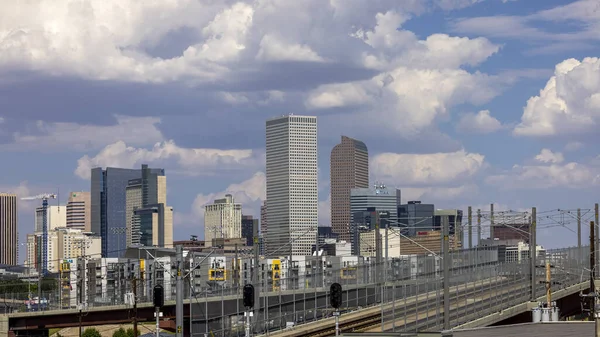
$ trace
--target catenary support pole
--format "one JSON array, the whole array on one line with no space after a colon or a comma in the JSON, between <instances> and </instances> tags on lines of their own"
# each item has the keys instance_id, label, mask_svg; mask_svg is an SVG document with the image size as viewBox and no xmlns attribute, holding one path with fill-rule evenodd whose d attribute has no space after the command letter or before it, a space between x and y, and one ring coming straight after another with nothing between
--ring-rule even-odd
<instances>
[{"instance_id":1,"label":"catenary support pole","mask_svg":"<svg viewBox=\"0 0 600 337\"><path fill-rule=\"evenodd\" d=\"M443 247L443 285L444 289L443 293L444 299L443 298L444 312L443 316L444 318L444 330L450 330L450 298L449 287L450 283L449 274L449 266L450 262L449 253L449 228L448 217L442 217L442 221L443 239L442 243Z\"/></svg>"},{"instance_id":2,"label":"catenary support pole","mask_svg":"<svg viewBox=\"0 0 600 337\"><path fill-rule=\"evenodd\" d=\"M472 235L472 208L470 205L468 208L468 247L469 249L473 248Z\"/></svg>"},{"instance_id":3,"label":"catenary support pole","mask_svg":"<svg viewBox=\"0 0 600 337\"><path fill-rule=\"evenodd\" d=\"M596 237L595 247L596 251L596 256L598 253L598 249L600 249L600 237L598 227L600 225L599 218L599 204L595 203L594 211L595 215L594 218ZM600 259L596 259L596 270L600 270Z\"/></svg>"},{"instance_id":4,"label":"catenary support pole","mask_svg":"<svg viewBox=\"0 0 600 337\"><path fill-rule=\"evenodd\" d=\"M494 205L492 202L490 205L490 239L493 242L495 236L494 229L495 224L494 211Z\"/></svg>"},{"instance_id":5,"label":"catenary support pole","mask_svg":"<svg viewBox=\"0 0 600 337\"><path fill-rule=\"evenodd\" d=\"M177 266L176 283L176 337L183 337L183 277L182 273L183 265L183 252L182 245L176 245L176 262Z\"/></svg>"},{"instance_id":6,"label":"catenary support pole","mask_svg":"<svg viewBox=\"0 0 600 337\"><path fill-rule=\"evenodd\" d=\"M579 207L577 210L577 225L578 245L578 261L580 261L581 263L582 257L582 249L581 226L581 210Z\"/></svg>"},{"instance_id":7,"label":"catenary support pole","mask_svg":"<svg viewBox=\"0 0 600 337\"><path fill-rule=\"evenodd\" d=\"M252 284L254 287L254 313L252 319L255 323L258 322L261 305L260 301L261 283L259 280L260 248L261 243L259 239L259 226L257 221L253 223L253 241L254 255L252 273ZM254 324L254 332L258 332L258 324Z\"/></svg>"},{"instance_id":8,"label":"catenary support pole","mask_svg":"<svg viewBox=\"0 0 600 337\"><path fill-rule=\"evenodd\" d=\"M481 229L481 210L479 209L477 209L477 243L479 247L481 244L481 234L482 236Z\"/></svg>"},{"instance_id":9,"label":"catenary support pole","mask_svg":"<svg viewBox=\"0 0 600 337\"><path fill-rule=\"evenodd\" d=\"M530 297L530 301L535 302L537 298L536 293L536 260L537 255L536 248L536 228L537 218L536 207L532 207L532 211L530 225L530 240L529 244L530 266L530 291L531 295Z\"/></svg>"}]
</instances>

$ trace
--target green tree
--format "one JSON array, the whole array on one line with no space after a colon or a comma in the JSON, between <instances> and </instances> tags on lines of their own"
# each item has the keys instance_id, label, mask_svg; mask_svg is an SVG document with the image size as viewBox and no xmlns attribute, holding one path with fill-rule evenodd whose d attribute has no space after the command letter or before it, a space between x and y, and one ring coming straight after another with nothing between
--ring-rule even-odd
<instances>
[{"instance_id":1,"label":"green tree","mask_svg":"<svg viewBox=\"0 0 600 337\"><path fill-rule=\"evenodd\" d=\"M127 337L127 334L125 330L121 327L113 333L112 337Z\"/></svg>"},{"instance_id":2,"label":"green tree","mask_svg":"<svg viewBox=\"0 0 600 337\"><path fill-rule=\"evenodd\" d=\"M82 333L82 337L102 337L100 333L97 329L93 328L88 328Z\"/></svg>"}]
</instances>

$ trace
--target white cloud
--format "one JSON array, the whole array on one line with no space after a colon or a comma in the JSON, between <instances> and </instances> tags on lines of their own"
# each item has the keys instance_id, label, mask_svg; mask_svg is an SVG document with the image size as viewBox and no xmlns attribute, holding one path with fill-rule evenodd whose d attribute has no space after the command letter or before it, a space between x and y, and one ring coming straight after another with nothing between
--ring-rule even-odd
<instances>
[{"instance_id":1,"label":"white cloud","mask_svg":"<svg viewBox=\"0 0 600 337\"><path fill-rule=\"evenodd\" d=\"M43 193L55 193L55 191L49 190L45 190L41 187L37 186L31 186L28 181L22 181L16 186L0 186L0 193L11 193L17 195L17 205L19 213L27 212L33 214L34 208L41 206L41 200L32 200L26 201L20 200L20 198L37 195Z\"/></svg>"},{"instance_id":2,"label":"white cloud","mask_svg":"<svg viewBox=\"0 0 600 337\"><path fill-rule=\"evenodd\" d=\"M407 154L385 153L376 155L370 160L371 171L374 177L378 180L401 187L404 191L405 185L423 185L427 186L459 183L461 181L470 179L478 173L484 166L484 156L480 154L470 153L462 150L457 152L447 153L419 154Z\"/></svg>"},{"instance_id":3,"label":"white cloud","mask_svg":"<svg viewBox=\"0 0 600 337\"><path fill-rule=\"evenodd\" d=\"M513 133L518 136L540 136L573 135L594 132L600 120L600 58L586 58L581 61L569 59L558 64L555 69L555 75L551 77L538 96L531 97L528 101L521 118L521 123L515 127Z\"/></svg>"},{"instance_id":4,"label":"white cloud","mask_svg":"<svg viewBox=\"0 0 600 337\"><path fill-rule=\"evenodd\" d=\"M402 198L402 202L406 202L415 200L428 201L426 202L456 200L456 198L472 197L478 193L478 187L474 184L466 184L456 187L446 187L442 186L428 187L409 187L401 188Z\"/></svg>"},{"instance_id":5,"label":"white cloud","mask_svg":"<svg viewBox=\"0 0 600 337\"><path fill-rule=\"evenodd\" d=\"M272 61L299 61L318 62L322 62L325 60L308 46L294 43L290 44L283 41L275 35L269 34L262 37L260 44L260 49L256 57L261 60Z\"/></svg>"},{"instance_id":6,"label":"white cloud","mask_svg":"<svg viewBox=\"0 0 600 337\"><path fill-rule=\"evenodd\" d=\"M0 124L3 124L5 120L4 118L0 116Z\"/></svg>"},{"instance_id":7,"label":"white cloud","mask_svg":"<svg viewBox=\"0 0 600 337\"><path fill-rule=\"evenodd\" d=\"M164 137L156 125L160 123L160 118L150 117L131 117L116 115L116 124L107 126L95 125L83 125L75 123L48 123L38 120L34 127L36 133L30 134L13 133L13 143L0 145L0 149L8 151L28 151L32 150L41 151L51 150L56 151L83 151L99 149L113 142L117 139L134 146L142 146L162 141Z\"/></svg>"},{"instance_id":8,"label":"white cloud","mask_svg":"<svg viewBox=\"0 0 600 337\"><path fill-rule=\"evenodd\" d=\"M515 165L510 171L500 174L490 176L485 179L488 184L497 186L500 190L525 189L542 189L555 188L582 189L589 188L600 185L600 167L592 164L590 165L572 162L562 164L538 165Z\"/></svg>"},{"instance_id":9,"label":"white cloud","mask_svg":"<svg viewBox=\"0 0 600 337\"><path fill-rule=\"evenodd\" d=\"M561 164L564 160L564 156L559 152L552 152L551 150L547 149L542 149L540 153L541 154L539 154L535 156L535 160L544 163Z\"/></svg>"},{"instance_id":10,"label":"white cloud","mask_svg":"<svg viewBox=\"0 0 600 337\"><path fill-rule=\"evenodd\" d=\"M201 175L211 175L217 172L225 172L229 170L250 169L256 168L263 164L264 157L261 153L249 149L229 150L194 148L181 148L172 141L166 141L155 144L151 149L131 147L121 140L107 146L92 158L86 155L79 159L75 174L84 179L89 179L91 167L112 167L133 168L144 163L160 166L171 171L194 176Z\"/></svg>"},{"instance_id":11,"label":"white cloud","mask_svg":"<svg viewBox=\"0 0 600 337\"><path fill-rule=\"evenodd\" d=\"M565 145L565 151L576 151L584 147L584 144L580 142L574 141L570 142Z\"/></svg>"},{"instance_id":12,"label":"white cloud","mask_svg":"<svg viewBox=\"0 0 600 337\"><path fill-rule=\"evenodd\" d=\"M481 110L477 114L471 113L464 114L460 119L457 125L457 130L461 132L483 134L492 133L501 129L502 125L500 121L490 115L490 110Z\"/></svg>"}]
</instances>

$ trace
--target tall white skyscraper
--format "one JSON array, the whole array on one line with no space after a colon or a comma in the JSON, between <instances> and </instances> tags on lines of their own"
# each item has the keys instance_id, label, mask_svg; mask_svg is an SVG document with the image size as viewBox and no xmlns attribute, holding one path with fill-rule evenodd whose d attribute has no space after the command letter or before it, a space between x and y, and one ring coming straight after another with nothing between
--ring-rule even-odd
<instances>
[{"instance_id":1,"label":"tall white skyscraper","mask_svg":"<svg viewBox=\"0 0 600 337\"><path fill-rule=\"evenodd\" d=\"M265 255L310 255L312 246L316 241L318 222L318 187L317 156L317 120L315 116L303 116L289 115L266 120L266 204L268 229L264 236L267 250Z\"/></svg>"},{"instance_id":2,"label":"tall white skyscraper","mask_svg":"<svg viewBox=\"0 0 600 337\"><path fill-rule=\"evenodd\" d=\"M212 239L219 238L225 239L236 238L242 238L242 233L241 229L242 221L242 205L234 202L233 196L230 194L226 194L224 199L216 199L213 204L206 205L205 208L204 220L205 228L205 246L212 246Z\"/></svg>"}]
</instances>

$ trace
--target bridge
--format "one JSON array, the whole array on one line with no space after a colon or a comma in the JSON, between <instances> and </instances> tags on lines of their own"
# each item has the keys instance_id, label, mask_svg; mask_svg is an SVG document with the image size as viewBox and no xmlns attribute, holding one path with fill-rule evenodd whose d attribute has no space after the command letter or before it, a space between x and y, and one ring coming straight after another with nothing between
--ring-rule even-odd
<instances>
[{"instance_id":1,"label":"bridge","mask_svg":"<svg viewBox=\"0 0 600 337\"><path fill-rule=\"evenodd\" d=\"M341 309L340 324L342 332L405 331L433 331L448 327L478 327L507 322L529 321L531 308L546 300L546 263L551 266L552 301L556 301L564 318L581 312L579 293L589 288L589 277L584 272L589 264L589 247L548 250L533 263L527 258L507 262L490 255L488 247L450 252L446 283L437 259L430 256L420 256L404 265L398 265L394 259L384 260L381 265L362 265L351 275L336 271L321 274L324 285L312 288L289 280L283 280L280 287L273 289L265 282L255 286L260 293L260 300L256 303L252 324L254 335L266 334L281 336L328 336L334 334L333 313L327 298L330 283L337 282L343 284L343 305ZM36 312L11 313L0 317L0 335L22 336L43 334L47 329L93 325L131 323L135 316L140 323L154 322L154 309L151 303L141 302L134 307L128 304L104 306L88 306L81 311L74 309L59 309ZM241 288L222 288L220 292L193 297L187 290L184 305L184 334L198 336L206 333L215 336L235 336L244 334L244 310L241 298ZM175 328L175 301L167 301L162 309L161 327L171 330ZM433 262L434 268L419 268Z\"/></svg>"}]
</instances>

